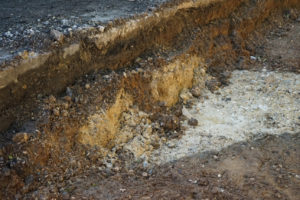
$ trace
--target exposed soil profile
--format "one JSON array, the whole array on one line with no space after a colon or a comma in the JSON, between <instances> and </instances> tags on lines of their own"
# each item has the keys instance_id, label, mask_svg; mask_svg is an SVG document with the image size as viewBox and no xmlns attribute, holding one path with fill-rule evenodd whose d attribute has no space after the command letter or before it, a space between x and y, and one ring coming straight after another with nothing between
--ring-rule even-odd
<instances>
[{"instance_id":1,"label":"exposed soil profile","mask_svg":"<svg viewBox=\"0 0 300 200\"><path fill-rule=\"evenodd\" d=\"M110 23L103 29L91 28L48 48L46 53L23 55L3 64L0 70L0 199L7 199L296 199L300 198L300 12L300 3L295 0L265 0L259 1L245 0L211 1L176 1L168 2L150 13Z\"/></svg>"}]
</instances>

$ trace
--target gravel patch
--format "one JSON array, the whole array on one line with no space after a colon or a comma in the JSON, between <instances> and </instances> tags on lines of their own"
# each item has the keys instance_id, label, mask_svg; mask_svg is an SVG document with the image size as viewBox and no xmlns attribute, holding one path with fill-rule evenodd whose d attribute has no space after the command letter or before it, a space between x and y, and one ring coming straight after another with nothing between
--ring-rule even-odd
<instances>
[{"instance_id":1,"label":"gravel patch","mask_svg":"<svg viewBox=\"0 0 300 200\"><path fill-rule=\"evenodd\" d=\"M200 152L209 151L218 151L230 145L238 142L260 137L267 134L278 135L285 133L299 133L300 129L300 74L271 72L263 70L261 72L245 71L234 71L230 80L230 85L214 92L207 91L205 95L208 100L204 100L200 98L195 100L194 105L190 108L183 107L183 113L188 119L181 124L186 130L184 135L180 140L175 139L170 141L159 149L153 152L152 161L159 164L175 160ZM198 125L192 127L189 123L190 119L197 119Z\"/></svg>"}]
</instances>

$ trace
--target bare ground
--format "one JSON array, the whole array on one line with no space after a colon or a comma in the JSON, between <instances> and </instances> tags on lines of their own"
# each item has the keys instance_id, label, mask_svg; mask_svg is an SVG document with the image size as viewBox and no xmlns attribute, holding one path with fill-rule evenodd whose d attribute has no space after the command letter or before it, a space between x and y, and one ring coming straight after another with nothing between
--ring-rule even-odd
<instances>
[{"instance_id":1,"label":"bare ground","mask_svg":"<svg viewBox=\"0 0 300 200\"><path fill-rule=\"evenodd\" d=\"M181 158L153 168L146 168L142 163L135 168L119 171L111 170L112 175L108 177L95 171L91 174L87 174L70 179L70 183L66 183L63 188L66 192L61 195L62 198L85 199L271 199L286 199L295 200L300 198L300 113L298 108L298 119L294 119L295 125L293 133L287 133L282 131L278 134L274 124L274 132L265 133L243 142L236 143L219 151L209 151L196 153L190 156ZM261 67L249 67L261 73L262 68L283 72L290 71L299 73L299 31L300 23L295 21L291 23L287 23L271 32L267 37L268 38L259 48L263 47L267 50L255 55L256 59L251 65ZM293 91L297 92L300 86L298 82ZM297 114L297 102L294 107ZM165 158L172 155L166 153ZM49 188L45 188L46 193ZM212 101L208 99L204 101Z\"/></svg>"},{"instance_id":2,"label":"bare ground","mask_svg":"<svg viewBox=\"0 0 300 200\"><path fill-rule=\"evenodd\" d=\"M12 139L10 134L2 140L8 144L0 150L1 184L1 196L5 199L141 199L299 199L300 149L300 133L296 131L292 134L284 133L274 136L271 132L250 140L234 144L219 151L209 152L197 152L192 155L157 166L150 166L138 160L132 155L117 151L114 155L103 158L96 147L69 144L67 140L75 136L65 134L63 125L68 125L68 121L58 121L53 110L50 118L54 122L49 124L49 130L56 130L55 135L49 135L49 140L45 142L39 132L28 140L37 146L31 146L27 151L21 146L6 141ZM288 12L282 17L278 18L280 26L276 28L264 38L258 34L249 39L248 48L253 58L245 59L247 53L234 65L227 64L228 69L250 69L259 71L263 69L299 73L299 23L297 11L295 15ZM94 87L93 83L98 77L91 76L80 80L72 87L73 91L79 92L79 97L85 92L90 95L86 103L84 98L74 102L75 106L69 109L70 114L76 113L76 109L87 112L83 107L88 104L93 95L88 88ZM181 124L185 120L184 116L171 120L171 131L162 132L167 140L177 138L179 141L184 131L175 121L180 120ZM222 70L212 67L207 70L211 76L216 76L217 84L221 88L231 83L221 79ZM57 97L50 96L47 101L52 110L64 97ZM56 140L55 136L60 141L52 144L66 144L55 148L60 149L51 153L47 152L51 142ZM31 168L26 159L28 152L35 163L35 168ZM180 111L184 102L180 102L172 112ZM94 83L101 85L116 75L111 75L104 82ZM36 126L30 123L25 126L30 130ZM72 118L79 121L80 114ZM222 44L222 36L217 40ZM168 120L162 120L157 122L168 122ZM115 92L112 85L111 93ZM87 90L76 89L81 87ZM211 89L208 84L206 89ZM138 127L138 123L133 127ZM174 130L178 131L178 135Z\"/></svg>"},{"instance_id":3,"label":"bare ground","mask_svg":"<svg viewBox=\"0 0 300 200\"><path fill-rule=\"evenodd\" d=\"M141 13L153 10L161 5L165 1L159 0L148 1L140 0L131 1L125 0L108 1L102 0L82 1L78 0L67 1L57 0L43 1L33 0L23 1L16 0L12 1L1 1L0 4L0 63L15 56L24 51L42 51L54 41L50 34L51 30L56 30L61 32L66 35L70 36L78 30L90 27L97 27L119 18L129 18Z\"/></svg>"}]
</instances>

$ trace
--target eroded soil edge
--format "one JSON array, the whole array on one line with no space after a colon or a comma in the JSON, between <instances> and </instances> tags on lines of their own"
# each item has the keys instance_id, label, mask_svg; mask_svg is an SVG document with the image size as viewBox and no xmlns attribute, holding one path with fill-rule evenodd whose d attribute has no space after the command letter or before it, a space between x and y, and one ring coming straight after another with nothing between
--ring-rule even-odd
<instances>
[{"instance_id":1,"label":"eroded soil edge","mask_svg":"<svg viewBox=\"0 0 300 200\"><path fill-rule=\"evenodd\" d=\"M24 81L19 81L1 91L9 91L9 97L24 101L19 104L17 100L12 103L10 98L3 98L2 111L4 120L1 126L6 129L11 123L8 119L16 122L11 130L2 134L0 155L1 173L1 195L6 198L29 197L46 198L62 196L76 191L73 178L83 174L97 173L101 179L120 173L130 173L134 170L145 178L149 177L151 165L145 158L172 139L181 138L184 131L181 123L188 119L182 113L183 106L193 108L193 98L206 98L205 90L214 92L230 83L231 71L235 69L262 69L263 67L299 73L299 62L296 53L282 65L276 58L276 52L264 54L263 45L266 40L263 36L271 30L277 30L279 35L290 30L284 23L293 25L298 22L299 11L288 7L298 5L296 1L225 1L197 7L186 6L167 16L148 22L129 34L105 44L98 35L87 38L78 45L79 51L65 57L63 52L58 51L45 61L46 65L36 71L24 75ZM219 193L219 189L209 187L208 194ZM195 126L196 121L189 121L190 125ZM276 25L287 30L276 29ZM32 80L36 75L38 80ZM272 50L271 43L268 47ZM148 171L143 176L143 171ZM60 95L54 95L61 91ZM98 192L93 198L97 198ZM75 83L71 84L76 79Z\"/></svg>"}]
</instances>

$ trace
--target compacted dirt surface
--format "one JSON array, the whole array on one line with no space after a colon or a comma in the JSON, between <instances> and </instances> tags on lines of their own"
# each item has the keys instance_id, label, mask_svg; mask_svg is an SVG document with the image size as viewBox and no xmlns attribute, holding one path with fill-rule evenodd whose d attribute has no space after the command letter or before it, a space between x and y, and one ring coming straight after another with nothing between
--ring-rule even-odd
<instances>
[{"instance_id":1,"label":"compacted dirt surface","mask_svg":"<svg viewBox=\"0 0 300 200\"><path fill-rule=\"evenodd\" d=\"M69 35L84 28L101 26L118 18L129 18L146 11L150 11L161 5L165 1L161 0L153 0L149 1L145 0L92 0L86 1L74 0L70 1L58 0L43 1L33 0L16 0L12 1L1 1L0 4L0 63L24 51L40 51L52 43L54 39L51 35L51 30L55 30L67 35Z\"/></svg>"},{"instance_id":2,"label":"compacted dirt surface","mask_svg":"<svg viewBox=\"0 0 300 200\"><path fill-rule=\"evenodd\" d=\"M55 47L58 53L53 59L67 60L61 63L50 59L37 71L29 71L36 80L40 84L35 91L28 80L18 80L26 94L18 97L12 84L0 92L1 99L8 93L12 99L16 95L19 101L6 103L0 113L0 199L206 199L279 199L300 200L300 14L298 1L242 1L234 0L209 3L205 1L195 5L189 1L175 1L163 7L154 15L154 23L146 21L153 18L146 15L145 19L132 17L141 27L131 22L130 27L138 27L135 33L126 36L127 27L114 40L110 39L125 22L107 24L112 18L125 17L136 12L153 11L155 5L165 1L125 1L72 1L73 8L62 14L60 9L70 8L65 1L33 2L13 1L3 3L7 9L0 16L8 20L0 26L4 34L2 48L9 43L7 29L11 28L10 34L24 25L30 27L37 15L43 25L47 20L52 29L68 30L67 22L87 30L87 26L106 26L100 33L94 30L88 33L93 43L86 38L81 40L79 54L74 53L76 64L65 55L59 56L59 45ZM33 13L34 7L30 7L23 25L19 24L15 12L31 2L42 10ZM70 72L61 76L54 75L71 71L72 67L95 68L77 76ZM18 37L9 39L16 42L6 49L17 49L16 44L24 45ZM52 88L60 83L65 83L58 91ZM50 27L32 26L48 32ZM57 10L55 6L59 3L64 6ZM49 10L50 14L42 12L43 8ZM172 5L177 5L173 16ZM41 34L41 38L50 37ZM33 37L27 41L36 41ZM48 49L52 49L50 40ZM35 47L41 51L44 47ZM43 85L45 91L39 90ZM72 81L64 81L71 77Z\"/></svg>"},{"instance_id":3,"label":"compacted dirt surface","mask_svg":"<svg viewBox=\"0 0 300 200\"><path fill-rule=\"evenodd\" d=\"M220 151L200 153L160 166L150 170L132 170L126 173L117 173L106 179L102 174L94 173L86 177L80 176L70 180L71 184L67 183L64 187L66 191L62 197L66 196L75 199L298 199L300 186L299 167L300 162L299 155L300 141L299 134L294 135L286 134L279 136L273 136L267 135L261 139L250 142L237 143ZM43 190L44 194L49 197L49 188Z\"/></svg>"}]
</instances>

